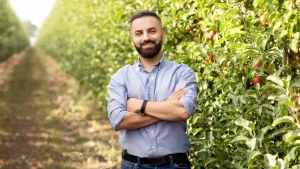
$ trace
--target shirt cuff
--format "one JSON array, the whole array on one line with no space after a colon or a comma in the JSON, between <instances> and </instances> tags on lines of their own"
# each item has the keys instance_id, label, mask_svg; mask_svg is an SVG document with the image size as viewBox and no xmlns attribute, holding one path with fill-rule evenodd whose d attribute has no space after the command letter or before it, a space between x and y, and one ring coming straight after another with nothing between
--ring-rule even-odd
<instances>
[{"instance_id":1,"label":"shirt cuff","mask_svg":"<svg viewBox=\"0 0 300 169\"><path fill-rule=\"evenodd\" d=\"M193 116L193 115L195 111L194 102L189 98L185 96L183 97L179 100L186 110L189 115L192 116Z\"/></svg>"},{"instance_id":2,"label":"shirt cuff","mask_svg":"<svg viewBox=\"0 0 300 169\"><path fill-rule=\"evenodd\" d=\"M116 129L124 117L127 112L128 111L120 111L115 117L113 121L111 121L111 126L112 126L115 131Z\"/></svg>"}]
</instances>

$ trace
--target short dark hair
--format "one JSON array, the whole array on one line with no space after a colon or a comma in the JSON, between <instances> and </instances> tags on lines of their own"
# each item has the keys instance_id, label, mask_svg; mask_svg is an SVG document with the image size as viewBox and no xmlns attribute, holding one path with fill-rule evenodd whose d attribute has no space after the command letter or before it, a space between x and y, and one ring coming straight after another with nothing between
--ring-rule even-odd
<instances>
[{"instance_id":1,"label":"short dark hair","mask_svg":"<svg viewBox=\"0 0 300 169\"><path fill-rule=\"evenodd\" d=\"M162 23L161 20L161 18L154 12L148 10L145 10L141 11L133 15L130 20L130 27L132 23L135 19L141 18L147 16L152 16L156 18L160 23Z\"/></svg>"}]
</instances>

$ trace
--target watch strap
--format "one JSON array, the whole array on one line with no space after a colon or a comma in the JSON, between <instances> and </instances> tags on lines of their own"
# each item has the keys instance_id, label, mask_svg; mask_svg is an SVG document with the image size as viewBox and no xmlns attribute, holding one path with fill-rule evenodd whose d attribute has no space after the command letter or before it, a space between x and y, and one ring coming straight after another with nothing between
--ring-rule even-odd
<instances>
[{"instance_id":1,"label":"watch strap","mask_svg":"<svg viewBox=\"0 0 300 169\"><path fill-rule=\"evenodd\" d=\"M145 110L148 100L144 100L142 104L142 106L140 112L141 115L146 115L145 112Z\"/></svg>"}]
</instances>

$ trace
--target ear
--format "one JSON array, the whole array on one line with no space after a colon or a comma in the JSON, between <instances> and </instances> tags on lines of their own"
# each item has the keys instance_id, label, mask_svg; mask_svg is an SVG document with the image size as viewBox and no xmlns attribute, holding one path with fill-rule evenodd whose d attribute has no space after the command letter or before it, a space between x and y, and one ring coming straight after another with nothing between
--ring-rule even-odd
<instances>
[{"instance_id":1,"label":"ear","mask_svg":"<svg viewBox=\"0 0 300 169\"><path fill-rule=\"evenodd\" d=\"M134 43L130 32L129 37L130 40L132 45L134 46Z\"/></svg>"},{"instance_id":2,"label":"ear","mask_svg":"<svg viewBox=\"0 0 300 169\"><path fill-rule=\"evenodd\" d=\"M165 42L167 37L165 36L167 36L165 31L163 29L162 31L162 41Z\"/></svg>"}]
</instances>

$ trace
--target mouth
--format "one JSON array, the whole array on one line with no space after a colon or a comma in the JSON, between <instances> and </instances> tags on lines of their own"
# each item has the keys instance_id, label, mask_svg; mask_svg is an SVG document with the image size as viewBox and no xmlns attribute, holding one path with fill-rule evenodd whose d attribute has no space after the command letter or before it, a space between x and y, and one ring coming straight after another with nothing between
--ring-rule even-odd
<instances>
[{"instance_id":1,"label":"mouth","mask_svg":"<svg viewBox=\"0 0 300 169\"><path fill-rule=\"evenodd\" d=\"M153 42L150 42L142 44L143 49L144 48L147 48L154 47L155 44Z\"/></svg>"}]
</instances>

